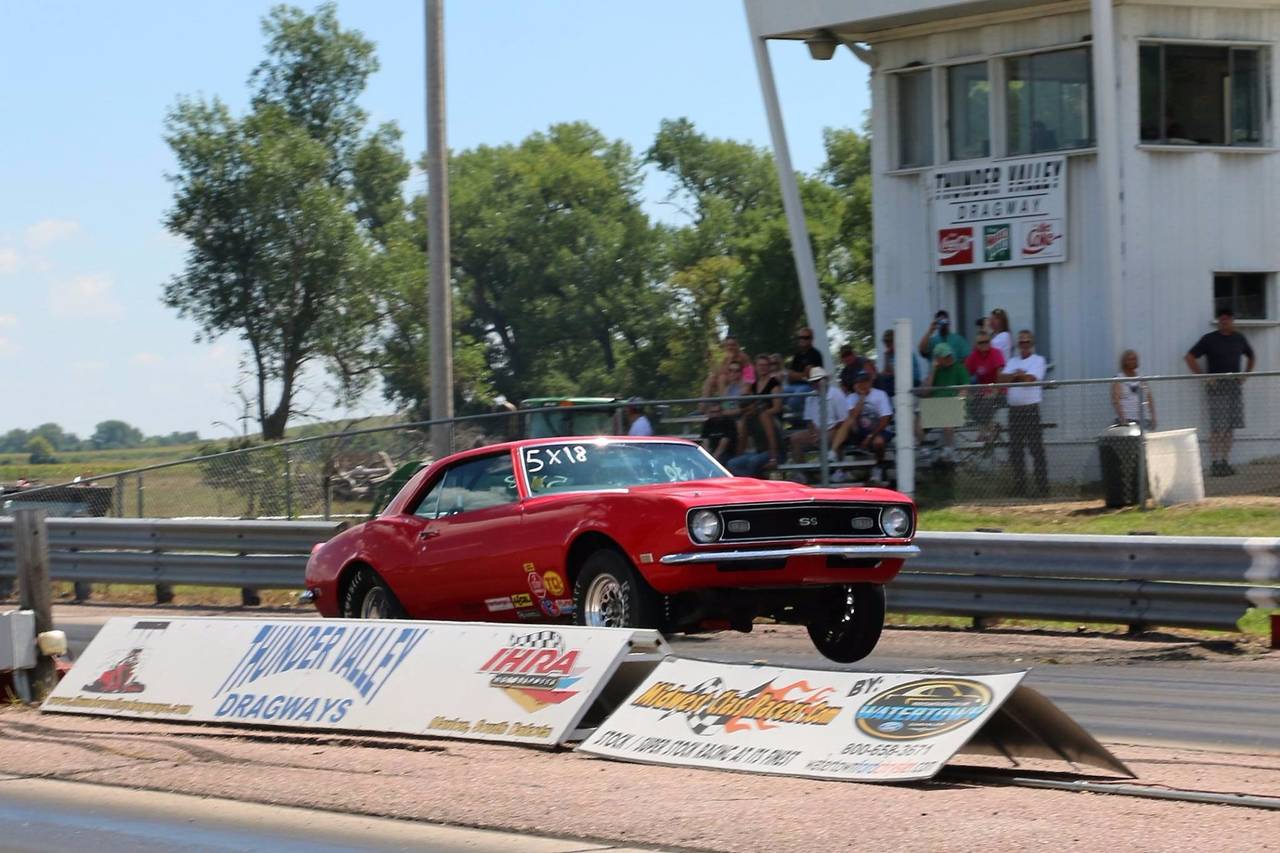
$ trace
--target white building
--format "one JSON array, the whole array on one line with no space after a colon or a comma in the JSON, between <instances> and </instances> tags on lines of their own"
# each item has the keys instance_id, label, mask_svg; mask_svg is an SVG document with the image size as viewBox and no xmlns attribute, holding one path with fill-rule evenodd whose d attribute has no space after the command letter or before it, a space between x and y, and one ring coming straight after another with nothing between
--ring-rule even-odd
<instances>
[{"instance_id":1,"label":"white building","mask_svg":"<svg viewBox=\"0 0 1280 853\"><path fill-rule=\"evenodd\" d=\"M1280 160L1273 104L1279 70L1280 0L1023 0L744 0L795 235L803 233L764 40L806 39L817 57L844 42L871 66L877 328L888 328L896 317L910 317L921 331L939 306L950 309L958 330L971 339L974 320L998 306L1008 310L1014 329L1034 328L1056 379L1111 376L1123 348L1138 349L1144 373L1186 373L1183 355L1211 327L1216 305L1230 304L1256 352L1260 371L1280 367L1280 316L1276 278L1280 265ZM796 258L812 325L821 321L806 241ZM856 124L859 116L831 116L832 124Z\"/></svg>"}]
</instances>

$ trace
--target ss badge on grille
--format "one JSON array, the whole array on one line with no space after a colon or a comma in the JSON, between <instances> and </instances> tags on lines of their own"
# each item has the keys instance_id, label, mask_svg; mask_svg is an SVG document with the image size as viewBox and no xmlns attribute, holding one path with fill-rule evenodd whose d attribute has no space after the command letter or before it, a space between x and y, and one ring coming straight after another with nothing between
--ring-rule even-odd
<instances>
[{"instance_id":1,"label":"ss badge on grille","mask_svg":"<svg viewBox=\"0 0 1280 853\"><path fill-rule=\"evenodd\" d=\"M818 525L818 518L814 517L801 517L797 519L800 527L810 527Z\"/></svg>"}]
</instances>

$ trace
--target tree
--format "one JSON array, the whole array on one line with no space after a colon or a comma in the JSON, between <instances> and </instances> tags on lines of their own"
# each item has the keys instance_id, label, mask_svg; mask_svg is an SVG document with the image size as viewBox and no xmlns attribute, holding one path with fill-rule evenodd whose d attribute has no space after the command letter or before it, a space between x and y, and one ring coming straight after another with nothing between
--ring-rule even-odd
<instances>
[{"instance_id":1,"label":"tree","mask_svg":"<svg viewBox=\"0 0 1280 853\"><path fill-rule=\"evenodd\" d=\"M56 451L69 451L79 449L80 439L74 433L66 433L58 423L49 422L38 426L32 430L30 434L44 436Z\"/></svg>"},{"instance_id":2,"label":"tree","mask_svg":"<svg viewBox=\"0 0 1280 853\"><path fill-rule=\"evenodd\" d=\"M191 243L185 270L165 285L164 303L197 322L205 339L234 333L248 346L254 375L258 419L265 439L280 439L296 407L302 370L312 362L322 362L337 374L346 397L357 395L372 374L372 337L380 322L382 284L376 256L384 250L384 233L404 213L399 189L409 170L390 124L362 137L368 119L356 102L377 65L373 45L357 32L340 28L333 5L325 4L312 15L292 7L275 7L263 23L268 55L249 78L256 88L249 113L237 119L219 100L182 99L168 117L166 139L178 160L173 208L165 216L168 229Z\"/></svg>"},{"instance_id":3,"label":"tree","mask_svg":"<svg viewBox=\"0 0 1280 853\"><path fill-rule=\"evenodd\" d=\"M29 455L29 464L52 464L58 461L52 444L44 436L34 435L28 440L24 449Z\"/></svg>"},{"instance_id":4,"label":"tree","mask_svg":"<svg viewBox=\"0 0 1280 853\"><path fill-rule=\"evenodd\" d=\"M30 437L30 433L25 430L15 428L4 434L0 439L0 452L23 452Z\"/></svg>"},{"instance_id":5,"label":"tree","mask_svg":"<svg viewBox=\"0 0 1280 853\"><path fill-rule=\"evenodd\" d=\"M668 281L675 303L692 309L673 357L706 359L717 338L724 333L736 334L749 351L788 351L793 330L805 321L791 243L772 156L767 150L736 141L712 138L700 133L688 119L664 120L646 157L675 181L667 200L690 218L690 225L668 231L669 250L674 273ZM817 175L797 175L825 313L829 321L836 319L863 346L868 332L846 325L850 318L870 328L870 176L868 138L853 131L826 131L828 159Z\"/></svg>"},{"instance_id":6,"label":"tree","mask_svg":"<svg viewBox=\"0 0 1280 853\"><path fill-rule=\"evenodd\" d=\"M819 173L838 193L843 201L839 223L838 250L832 257L832 263L837 266L838 322L855 345L864 351L875 347L874 312L872 212L871 140L868 121L861 133L850 129L826 129L823 134L827 158Z\"/></svg>"},{"instance_id":7,"label":"tree","mask_svg":"<svg viewBox=\"0 0 1280 853\"><path fill-rule=\"evenodd\" d=\"M121 420L110 420L97 423L94 433L90 439L93 448L98 450L111 449L120 449L138 447L143 444L144 437L141 430Z\"/></svg>"},{"instance_id":8,"label":"tree","mask_svg":"<svg viewBox=\"0 0 1280 853\"><path fill-rule=\"evenodd\" d=\"M567 123L531 135L516 145L482 146L454 155L450 167L452 258L455 287L455 366L463 411L497 392L514 401L533 394L628 393L655 379L639 360L670 319L653 283L659 244L639 198L642 165L628 146L583 123ZM426 410L428 341L420 284L396 290L402 308L393 311L385 382L388 395L421 412ZM404 270L425 266L425 221L415 220L417 259L403 258ZM413 209L426 207L420 198Z\"/></svg>"}]
</instances>

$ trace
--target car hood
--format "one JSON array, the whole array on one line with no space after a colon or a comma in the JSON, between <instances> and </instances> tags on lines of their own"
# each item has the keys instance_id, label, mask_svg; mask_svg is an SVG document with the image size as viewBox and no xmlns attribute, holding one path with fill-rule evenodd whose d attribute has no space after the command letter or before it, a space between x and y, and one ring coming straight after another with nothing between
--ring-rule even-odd
<instances>
[{"instance_id":1,"label":"car hood","mask_svg":"<svg viewBox=\"0 0 1280 853\"><path fill-rule=\"evenodd\" d=\"M726 502L759 502L817 500L847 500L881 502L889 501L908 502L908 497L892 490L860 487L834 489L813 487L786 481L777 481L748 478L721 478L678 483L650 485L631 489L632 491L656 494L678 499L690 506L709 505Z\"/></svg>"}]
</instances>

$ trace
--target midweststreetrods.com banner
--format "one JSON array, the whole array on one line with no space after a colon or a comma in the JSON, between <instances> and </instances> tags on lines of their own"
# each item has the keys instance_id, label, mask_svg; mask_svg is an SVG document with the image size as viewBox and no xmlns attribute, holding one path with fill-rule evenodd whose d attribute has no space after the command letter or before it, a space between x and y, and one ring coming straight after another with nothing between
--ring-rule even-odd
<instances>
[{"instance_id":1,"label":"midweststreetrods.com banner","mask_svg":"<svg viewBox=\"0 0 1280 853\"><path fill-rule=\"evenodd\" d=\"M557 626L534 630L517 625L386 620L262 619L114 617L106 624L44 703L41 710L141 718L353 731L379 731L547 745L561 744L572 735L618 668L626 662L632 678L667 654L666 642L654 631Z\"/></svg>"},{"instance_id":2,"label":"midweststreetrods.com banner","mask_svg":"<svg viewBox=\"0 0 1280 853\"><path fill-rule=\"evenodd\" d=\"M621 760L856 781L889 781L931 778L983 726L1016 689L1027 671L982 675L962 675L811 670L669 658L659 664L616 712L578 750Z\"/></svg>"}]
</instances>

